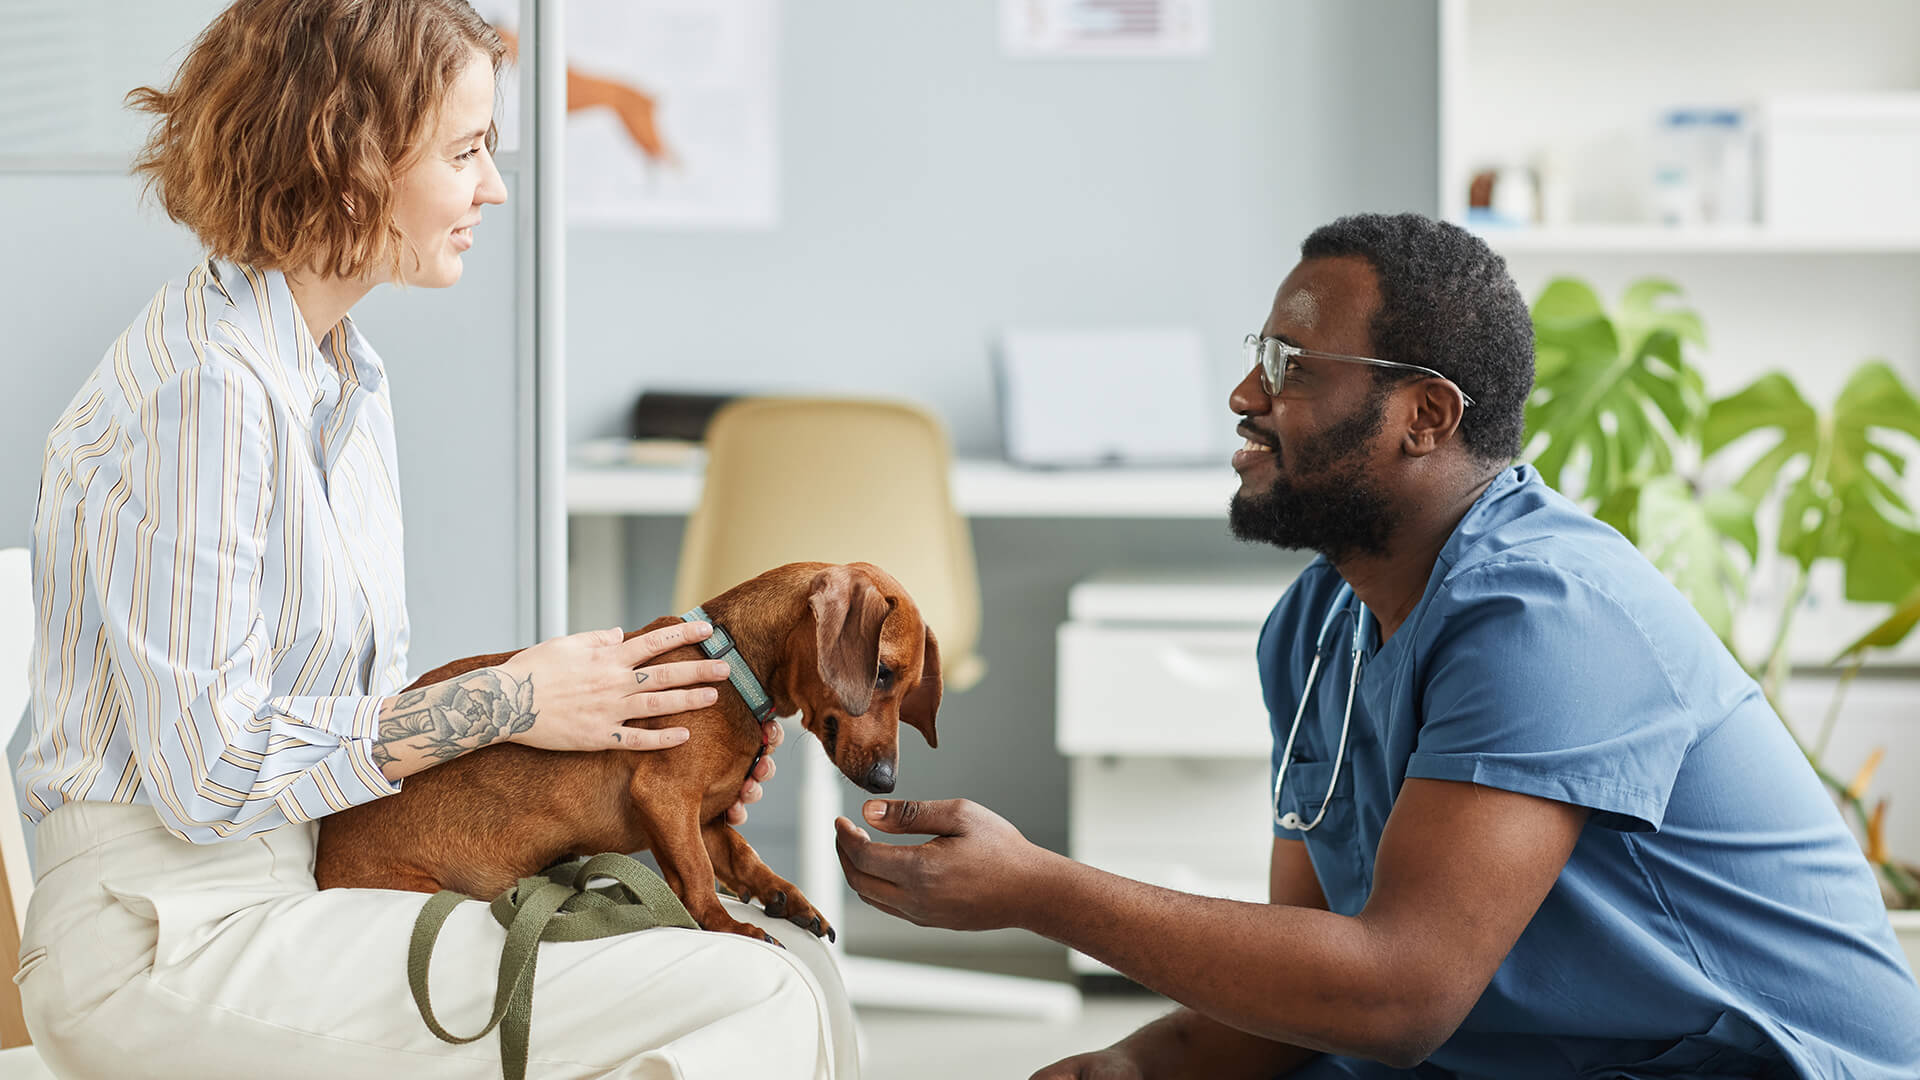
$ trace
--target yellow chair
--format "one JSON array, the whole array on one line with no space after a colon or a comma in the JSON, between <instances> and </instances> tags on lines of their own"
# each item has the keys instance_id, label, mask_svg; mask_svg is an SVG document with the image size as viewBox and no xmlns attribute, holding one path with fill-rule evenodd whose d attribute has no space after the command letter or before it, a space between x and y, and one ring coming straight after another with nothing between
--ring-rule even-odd
<instances>
[{"instance_id":1,"label":"yellow chair","mask_svg":"<svg viewBox=\"0 0 1920 1080\"><path fill-rule=\"evenodd\" d=\"M716 414L706 431L707 462L702 493L684 533L675 589L675 609L681 612L772 567L795 561L869 562L884 568L907 588L940 642L944 687L949 694L975 685L986 667L977 653L981 628L980 589L968 525L955 509L950 490L951 450L942 424L926 410L904 403L849 399L755 398L731 403ZM842 954L842 972L854 1004L1072 1019L1080 1010L1079 992L1067 984L905 964ZM806 746L781 761L800 773L798 886L844 935L844 890L830 824L847 789L818 747Z\"/></svg>"},{"instance_id":2,"label":"yellow chair","mask_svg":"<svg viewBox=\"0 0 1920 1080\"><path fill-rule=\"evenodd\" d=\"M907 588L940 641L945 689L956 692L974 685L985 670L977 651L980 629L980 594L969 530L954 508L950 492L951 452L941 422L927 411L905 403L845 399L757 398L734 402L716 413L706 433L708 460L702 494L684 533L675 591L675 610L683 611L772 567L795 561L870 562L887 570Z\"/></svg>"},{"instance_id":3,"label":"yellow chair","mask_svg":"<svg viewBox=\"0 0 1920 1080\"><path fill-rule=\"evenodd\" d=\"M22 1080L51 1076L39 1062L22 1017L20 992L11 980L16 971L25 911L33 889L22 817L18 808L13 777L13 761L0 761L0 1048L0 1080ZM21 716L29 696L29 666L34 620L29 553L23 548L0 549L0 746Z\"/></svg>"}]
</instances>

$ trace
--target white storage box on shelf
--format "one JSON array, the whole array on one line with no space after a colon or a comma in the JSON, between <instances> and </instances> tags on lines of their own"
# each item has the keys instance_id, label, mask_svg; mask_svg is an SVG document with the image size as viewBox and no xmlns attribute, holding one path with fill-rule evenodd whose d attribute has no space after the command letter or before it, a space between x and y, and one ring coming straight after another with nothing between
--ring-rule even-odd
<instances>
[{"instance_id":1,"label":"white storage box on shelf","mask_svg":"<svg viewBox=\"0 0 1920 1080\"><path fill-rule=\"evenodd\" d=\"M1124 876L1187 892L1264 902L1272 835L1267 808L1271 736L1254 657L1258 631L1291 575L1114 575L1081 581L1069 593L1069 620L1058 629L1057 746L1070 760L1069 846L1073 858ZM1075 952L1070 964L1077 973L1104 973L1107 967Z\"/></svg>"},{"instance_id":2,"label":"white storage box on shelf","mask_svg":"<svg viewBox=\"0 0 1920 1080\"><path fill-rule=\"evenodd\" d=\"M1769 98L1762 108L1761 149L1762 220L1769 230L1790 234L1912 235L1920 232L1920 92L1889 92L1872 94L1798 95Z\"/></svg>"}]
</instances>

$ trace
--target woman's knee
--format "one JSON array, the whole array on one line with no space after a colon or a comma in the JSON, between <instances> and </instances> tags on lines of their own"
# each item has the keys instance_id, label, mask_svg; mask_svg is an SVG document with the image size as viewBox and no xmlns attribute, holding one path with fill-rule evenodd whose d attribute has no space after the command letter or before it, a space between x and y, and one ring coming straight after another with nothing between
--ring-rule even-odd
<instances>
[{"instance_id":1,"label":"woman's knee","mask_svg":"<svg viewBox=\"0 0 1920 1080\"><path fill-rule=\"evenodd\" d=\"M824 939L789 921L769 916L761 908L727 899L722 899L730 915L767 931L812 974L823 994L845 998L845 991L835 954Z\"/></svg>"}]
</instances>

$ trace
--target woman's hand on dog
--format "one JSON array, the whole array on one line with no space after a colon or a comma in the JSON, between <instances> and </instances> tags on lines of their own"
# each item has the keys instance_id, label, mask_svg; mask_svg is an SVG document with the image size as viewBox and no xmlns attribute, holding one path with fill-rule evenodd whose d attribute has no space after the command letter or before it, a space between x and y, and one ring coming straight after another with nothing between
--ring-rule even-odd
<instances>
[{"instance_id":1,"label":"woman's hand on dog","mask_svg":"<svg viewBox=\"0 0 1920 1080\"><path fill-rule=\"evenodd\" d=\"M891 845L874 841L864 830L845 818L836 819L836 845L846 880L867 904L912 923L959 930L980 930L1022 925L1024 906L1037 894L1033 884L1045 878L1044 860L1058 857L1032 844L1010 823L983 806L963 799L937 801L869 800L862 809L867 824L890 834L931 834L935 838L919 845Z\"/></svg>"},{"instance_id":2,"label":"woman's hand on dog","mask_svg":"<svg viewBox=\"0 0 1920 1080\"><path fill-rule=\"evenodd\" d=\"M713 659L644 666L649 659L711 637L712 625L704 622L683 622L627 638L619 628L557 637L521 651L499 667L520 700L514 705L531 713L532 725L512 736L512 741L551 750L664 749L684 743L691 735L685 727L646 728L627 726L626 720L659 717L710 706L718 700L718 689L702 683L724 682L730 673L727 663ZM738 826L747 820L746 806L763 798L763 785L776 771L770 751L783 741L784 732L776 719L762 725L769 753L761 757L742 787L740 798L726 813L727 823Z\"/></svg>"},{"instance_id":3,"label":"woman's hand on dog","mask_svg":"<svg viewBox=\"0 0 1920 1080\"><path fill-rule=\"evenodd\" d=\"M665 716L713 705L719 692L707 683L726 680L729 667L722 661L704 659L644 666L651 658L712 636L708 623L678 623L623 640L620 628L578 633L550 639L517 653L499 667L515 700L508 706L516 715L511 741L548 750L663 749L684 743L691 735L685 727L644 728L627 726L624 721Z\"/></svg>"}]
</instances>

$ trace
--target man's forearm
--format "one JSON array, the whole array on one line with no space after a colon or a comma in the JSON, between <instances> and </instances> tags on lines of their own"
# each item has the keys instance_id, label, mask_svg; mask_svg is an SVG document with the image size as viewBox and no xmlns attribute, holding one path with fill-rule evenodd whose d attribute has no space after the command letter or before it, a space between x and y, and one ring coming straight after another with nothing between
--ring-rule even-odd
<instances>
[{"instance_id":1,"label":"man's forearm","mask_svg":"<svg viewBox=\"0 0 1920 1080\"><path fill-rule=\"evenodd\" d=\"M472 670L435 684L406 691L382 701L373 756L386 778L395 781L495 742L508 741L534 724L531 680L518 678L498 666Z\"/></svg>"},{"instance_id":2,"label":"man's forearm","mask_svg":"<svg viewBox=\"0 0 1920 1080\"><path fill-rule=\"evenodd\" d=\"M1020 916L1020 925L1100 960L1136 981L1215 1020L1257 1037L1311 1049L1393 1061L1427 1034L1422 996L1409 980L1396 978L1387 953L1362 921L1317 909L1230 901L1175 892L1113 875L1053 854L1043 879L1050 887L1035 892Z\"/></svg>"}]
</instances>

